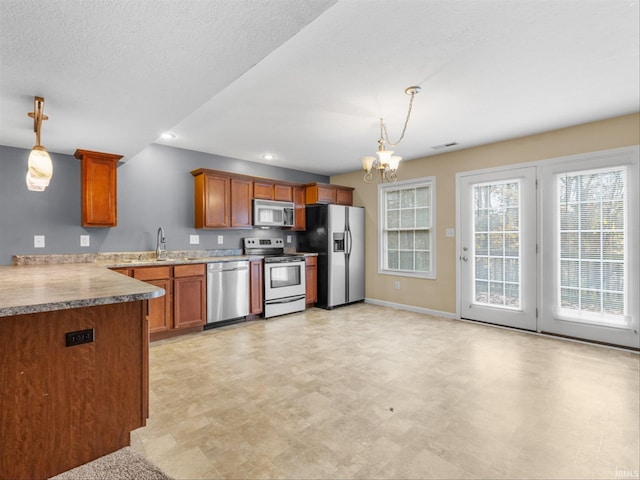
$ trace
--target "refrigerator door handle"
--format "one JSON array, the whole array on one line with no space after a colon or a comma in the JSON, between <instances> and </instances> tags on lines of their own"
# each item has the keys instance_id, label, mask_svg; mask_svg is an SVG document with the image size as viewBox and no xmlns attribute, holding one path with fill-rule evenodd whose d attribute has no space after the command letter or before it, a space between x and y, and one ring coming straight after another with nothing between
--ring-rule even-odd
<instances>
[{"instance_id":1,"label":"refrigerator door handle","mask_svg":"<svg viewBox=\"0 0 640 480\"><path fill-rule=\"evenodd\" d=\"M353 242L351 230L350 229L346 232L348 235L348 245L347 254L349 255L351 254Z\"/></svg>"}]
</instances>

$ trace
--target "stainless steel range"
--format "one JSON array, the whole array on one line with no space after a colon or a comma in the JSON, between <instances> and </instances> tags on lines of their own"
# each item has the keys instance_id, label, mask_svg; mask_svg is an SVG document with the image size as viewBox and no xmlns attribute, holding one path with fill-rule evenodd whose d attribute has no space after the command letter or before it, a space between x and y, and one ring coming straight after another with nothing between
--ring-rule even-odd
<instances>
[{"instance_id":1,"label":"stainless steel range","mask_svg":"<svg viewBox=\"0 0 640 480\"><path fill-rule=\"evenodd\" d=\"M284 243L282 238L244 238L244 249L245 255L264 255L264 312L265 318L305 310L305 261L304 256L284 253Z\"/></svg>"}]
</instances>

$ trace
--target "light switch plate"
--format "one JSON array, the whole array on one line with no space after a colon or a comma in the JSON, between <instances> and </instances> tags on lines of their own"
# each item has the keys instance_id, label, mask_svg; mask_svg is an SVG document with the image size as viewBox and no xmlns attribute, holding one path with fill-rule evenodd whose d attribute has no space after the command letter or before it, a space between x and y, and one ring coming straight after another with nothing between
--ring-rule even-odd
<instances>
[{"instance_id":1,"label":"light switch plate","mask_svg":"<svg viewBox=\"0 0 640 480\"><path fill-rule=\"evenodd\" d=\"M43 235L34 235L34 248L44 248L45 246L45 236Z\"/></svg>"},{"instance_id":2,"label":"light switch plate","mask_svg":"<svg viewBox=\"0 0 640 480\"><path fill-rule=\"evenodd\" d=\"M199 235L190 235L190 244L199 244Z\"/></svg>"},{"instance_id":3,"label":"light switch plate","mask_svg":"<svg viewBox=\"0 0 640 480\"><path fill-rule=\"evenodd\" d=\"M90 246L90 235L80 235L80 246L82 247L86 247Z\"/></svg>"},{"instance_id":4,"label":"light switch plate","mask_svg":"<svg viewBox=\"0 0 640 480\"><path fill-rule=\"evenodd\" d=\"M290 244L292 240L292 236L291 235L287 235L286 237L286 241L289 245Z\"/></svg>"},{"instance_id":5,"label":"light switch plate","mask_svg":"<svg viewBox=\"0 0 640 480\"><path fill-rule=\"evenodd\" d=\"M453 228L447 228L446 231L446 237L455 237L455 229Z\"/></svg>"},{"instance_id":6,"label":"light switch plate","mask_svg":"<svg viewBox=\"0 0 640 480\"><path fill-rule=\"evenodd\" d=\"M223 244L223 235L218 235L217 239L217 243L219 244Z\"/></svg>"}]
</instances>

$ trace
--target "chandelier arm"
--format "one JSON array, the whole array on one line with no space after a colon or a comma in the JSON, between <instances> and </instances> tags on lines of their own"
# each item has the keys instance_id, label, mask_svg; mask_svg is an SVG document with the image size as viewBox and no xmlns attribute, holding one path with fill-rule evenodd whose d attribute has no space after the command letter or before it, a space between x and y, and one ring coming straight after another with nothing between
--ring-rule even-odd
<instances>
[{"instance_id":1,"label":"chandelier arm","mask_svg":"<svg viewBox=\"0 0 640 480\"><path fill-rule=\"evenodd\" d=\"M395 143L391 143L389 140L387 130L381 118L381 132L385 132L383 137L386 142L389 146L394 147L400 143L404 136L406 131L412 110L412 106L414 98L416 92L412 90L407 114L403 128L402 132L399 139Z\"/></svg>"}]
</instances>

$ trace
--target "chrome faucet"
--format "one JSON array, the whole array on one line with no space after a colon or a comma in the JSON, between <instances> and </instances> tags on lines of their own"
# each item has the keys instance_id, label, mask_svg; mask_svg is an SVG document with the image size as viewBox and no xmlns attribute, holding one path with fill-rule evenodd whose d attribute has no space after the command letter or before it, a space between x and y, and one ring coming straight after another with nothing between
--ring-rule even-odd
<instances>
[{"instance_id":1,"label":"chrome faucet","mask_svg":"<svg viewBox=\"0 0 640 480\"><path fill-rule=\"evenodd\" d=\"M164 231L162 227L159 227L157 233L156 259L157 260L162 260L166 259L166 243Z\"/></svg>"}]
</instances>

